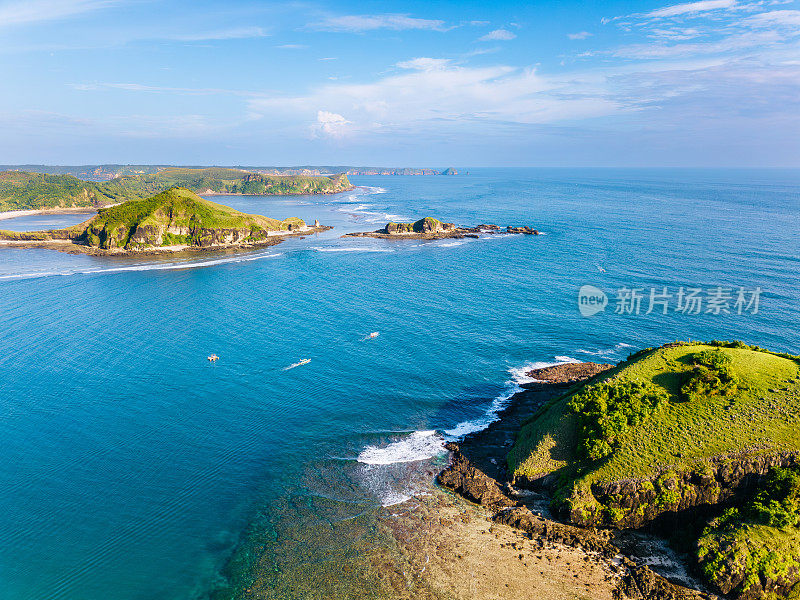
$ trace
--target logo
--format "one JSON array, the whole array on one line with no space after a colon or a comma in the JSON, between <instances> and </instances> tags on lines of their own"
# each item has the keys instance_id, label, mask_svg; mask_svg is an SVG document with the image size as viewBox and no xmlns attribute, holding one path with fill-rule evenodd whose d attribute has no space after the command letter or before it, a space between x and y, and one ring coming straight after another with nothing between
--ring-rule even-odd
<instances>
[{"instance_id":1,"label":"logo","mask_svg":"<svg viewBox=\"0 0 800 600\"><path fill-rule=\"evenodd\" d=\"M592 285L584 285L579 289L578 296L578 305L581 315L585 317L590 317L604 310L608 303L608 298L604 291Z\"/></svg>"}]
</instances>

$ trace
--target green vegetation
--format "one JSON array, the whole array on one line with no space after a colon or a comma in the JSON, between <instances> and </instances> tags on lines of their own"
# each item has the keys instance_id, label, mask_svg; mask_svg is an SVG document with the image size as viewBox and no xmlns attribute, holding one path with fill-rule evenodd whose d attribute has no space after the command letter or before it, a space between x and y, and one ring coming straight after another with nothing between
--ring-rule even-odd
<instances>
[{"instance_id":1,"label":"green vegetation","mask_svg":"<svg viewBox=\"0 0 800 600\"><path fill-rule=\"evenodd\" d=\"M386 229L387 233L396 234L419 233L428 233L450 229L454 226L448 223L444 223L432 217L425 217L413 223L399 223L391 222L387 224Z\"/></svg>"},{"instance_id":2,"label":"green vegetation","mask_svg":"<svg viewBox=\"0 0 800 600\"><path fill-rule=\"evenodd\" d=\"M724 593L736 592L736 595L759 595L795 585L800 578L800 480L799 470L787 468L772 470L759 490L740 508L729 508L707 526L697 543L696 556L705 577Z\"/></svg>"},{"instance_id":3,"label":"green vegetation","mask_svg":"<svg viewBox=\"0 0 800 600\"><path fill-rule=\"evenodd\" d=\"M135 251L170 246L209 247L260 243L276 232L301 230L307 226L302 219L291 217L281 221L257 215L246 214L226 206L206 200L186 188L172 188L149 198L129 201L99 210L97 215L83 223L67 229L35 232L20 232L0 231L0 239L15 241L37 241L72 240L77 243L111 251Z\"/></svg>"},{"instance_id":4,"label":"green vegetation","mask_svg":"<svg viewBox=\"0 0 800 600\"><path fill-rule=\"evenodd\" d=\"M53 175L12 171L0 172L0 211L43 208L103 206L130 200L144 199L175 186L183 187L198 193L278 195L301 194L329 194L351 189L351 185L346 175L326 176L267 176L235 169L214 168L200 169L178 168L164 168L155 173L145 173L119 176L107 182L99 183L83 181L70 175Z\"/></svg>"},{"instance_id":5,"label":"green vegetation","mask_svg":"<svg viewBox=\"0 0 800 600\"><path fill-rule=\"evenodd\" d=\"M80 207L101 206L119 201L118 192L108 189L102 184L86 182L69 175L54 175L39 173L10 172L0 172L0 211L28 209L37 209L61 207Z\"/></svg>"},{"instance_id":6,"label":"green vegetation","mask_svg":"<svg viewBox=\"0 0 800 600\"><path fill-rule=\"evenodd\" d=\"M568 408L576 414L578 435L578 456L592 460L598 460L611 454L613 449L618 446L620 437L630 428L639 424L661 405L668 401L668 395L663 389L649 382L617 380L604 382L586 387L572 397L568 403Z\"/></svg>"},{"instance_id":7,"label":"green vegetation","mask_svg":"<svg viewBox=\"0 0 800 600\"><path fill-rule=\"evenodd\" d=\"M800 388L797 384L798 358L787 355L780 355L742 344L671 344L637 353L625 362L599 376L598 382L581 388L546 405L524 425L508 457L509 470L516 476L531 480L554 474L560 483L558 497L562 499L582 497L592 504L589 488L594 483L607 483L629 478L652 479L666 467L682 472L694 469L709 458L753 448L762 453L800 449ZM693 384L698 365L707 368L720 382L705 382L707 393L701 393L700 386ZM630 408L618 393L626 389L631 393ZM609 454L603 444L595 441L604 439L614 452ZM687 401L687 391L693 391L692 399Z\"/></svg>"},{"instance_id":8,"label":"green vegetation","mask_svg":"<svg viewBox=\"0 0 800 600\"><path fill-rule=\"evenodd\" d=\"M81 240L90 245L106 249L123 248L130 250L173 245L208 246L236 242L252 243L264 239L270 231L283 231L306 226L302 220L295 218L280 221L261 216L247 214L201 198L191 191L183 188L173 188L146 199L129 201L119 205L103 209L88 224Z\"/></svg>"},{"instance_id":9,"label":"green vegetation","mask_svg":"<svg viewBox=\"0 0 800 600\"><path fill-rule=\"evenodd\" d=\"M719 348L712 350L705 350L693 355L694 365L680 391L688 401L696 401L706 397L721 395L722 396L731 396L736 393L739 380L731 365L731 357Z\"/></svg>"},{"instance_id":10,"label":"green vegetation","mask_svg":"<svg viewBox=\"0 0 800 600\"><path fill-rule=\"evenodd\" d=\"M507 459L510 473L520 482L544 479L553 493L554 508L576 524L639 528L662 515L703 505L712 506L729 501L774 465L791 465L800 452L800 357L775 353L742 343L714 342L706 343L677 343L638 352L622 363L542 407L523 426ZM710 524L697 543L697 559L709 581L724 593L734 592L737 597L761 597L783 593L796 584L800 592L800 471L776 468L744 506L728 510Z\"/></svg>"}]
</instances>

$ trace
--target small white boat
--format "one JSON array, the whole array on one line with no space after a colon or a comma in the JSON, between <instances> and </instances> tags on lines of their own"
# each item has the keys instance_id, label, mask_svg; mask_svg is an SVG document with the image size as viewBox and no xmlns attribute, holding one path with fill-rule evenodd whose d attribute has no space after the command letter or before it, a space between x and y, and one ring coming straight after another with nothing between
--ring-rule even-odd
<instances>
[{"instance_id":1,"label":"small white boat","mask_svg":"<svg viewBox=\"0 0 800 600\"><path fill-rule=\"evenodd\" d=\"M212 354L207 357L208 361L212 362L216 362L219 358L216 354Z\"/></svg>"},{"instance_id":2,"label":"small white boat","mask_svg":"<svg viewBox=\"0 0 800 600\"><path fill-rule=\"evenodd\" d=\"M301 359L301 360L288 366L283 369L284 371L287 370L291 369L307 364L311 362L311 359Z\"/></svg>"},{"instance_id":3,"label":"small white boat","mask_svg":"<svg viewBox=\"0 0 800 600\"><path fill-rule=\"evenodd\" d=\"M380 335L379 332L373 332L362 338L362 342L363 341L376 338Z\"/></svg>"}]
</instances>

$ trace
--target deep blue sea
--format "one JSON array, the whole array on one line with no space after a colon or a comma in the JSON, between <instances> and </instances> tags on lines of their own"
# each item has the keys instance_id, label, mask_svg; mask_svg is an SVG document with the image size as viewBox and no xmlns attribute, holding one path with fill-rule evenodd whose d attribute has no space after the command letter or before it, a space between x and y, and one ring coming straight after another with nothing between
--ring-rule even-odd
<instances>
[{"instance_id":1,"label":"deep blue sea","mask_svg":"<svg viewBox=\"0 0 800 600\"><path fill-rule=\"evenodd\" d=\"M199 599L221 581L220 571L254 522L279 527L282 509L301 498L313 520L316 498L362 508L400 502L414 492L395 467L440 454L442 439L483 426L521 380L526 366L566 360L616 361L641 348L679 339L740 339L776 350L800 354L800 171L478 169L453 177L351 177L359 189L331 197L213 197L240 210L281 218L293 215L335 226L331 231L252 252L141 259L95 257L29 249L0 249L0 600L57 599L92 600ZM478 240L390 241L338 236L429 215L460 224L532 225L545 235L484 236ZM674 309L680 287L730 293L729 312L685 314ZM582 285L594 285L609 294L607 310L591 317L580 316L577 297ZM76 224L87 215L62 215L1 221L0 228L32 229ZM615 314L619 288L638 288L643 297L639 314ZM674 295L667 311L647 312L651 287ZM740 287L749 302L760 287L759 308L734 305Z\"/></svg>"}]
</instances>

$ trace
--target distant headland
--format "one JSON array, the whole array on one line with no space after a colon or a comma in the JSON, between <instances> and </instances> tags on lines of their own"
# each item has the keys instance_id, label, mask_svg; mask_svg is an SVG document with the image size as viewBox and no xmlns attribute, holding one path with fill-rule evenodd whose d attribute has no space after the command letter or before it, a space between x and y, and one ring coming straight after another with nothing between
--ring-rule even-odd
<instances>
[{"instance_id":1,"label":"distant headland","mask_svg":"<svg viewBox=\"0 0 800 600\"><path fill-rule=\"evenodd\" d=\"M355 189L344 173L326 176L269 175L238 169L216 168L195 169L189 168L147 168L139 171L128 169L108 181L86 181L67 173L56 174L22 171L0 171L0 211L20 211L80 208L92 207L99 208L127 201L146 198L178 185L199 194L276 195L333 194Z\"/></svg>"},{"instance_id":2,"label":"distant headland","mask_svg":"<svg viewBox=\"0 0 800 600\"><path fill-rule=\"evenodd\" d=\"M293 176L328 176L336 174L355 175L399 176L469 175L469 172L459 172L454 166L442 169L409 167L383 167L332 165L312 165L281 167L273 166L247 166L239 165L227 167L163 165L124 165L114 164L92 165L56 165L22 164L20 165L0 165L0 171L11 171L60 175L71 175L83 180L99 182L108 181L120 177L131 177L157 174L167 170L180 169L197 171L212 168L249 172L263 175L288 177Z\"/></svg>"},{"instance_id":3,"label":"distant headland","mask_svg":"<svg viewBox=\"0 0 800 600\"><path fill-rule=\"evenodd\" d=\"M148 198L129 201L99 210L97 215L80 224L65 229L28 232L0 231L0 246L34 247L55 249L71 253L83 253L99 255L132 255L218 249L250 248L278 244L287 236L304 235L330 229L316 222L312 228L301 219L292 217L281 220L241 212L234 209L202 198L189 189L175 187Z\"/></svg>"},{"instance_id":4,"label":"distant headland","mask_svg":"<svg viewBox=\"0 0 800 600\"><path fill-rule=\"evenodd\" d=\"M367 237L398 240L405 239L418 239L477 238L481 234L516 234L539 235L539 231L528 226L519 227L509 226L502 228L496 225L488 224L482 224L471 227L456 226L452 223L448 223L432 217L425 217L412 223L400 223L390 222L383 228L375 231L348 233L342 237Z\"/></svg>"}]
</instances>

